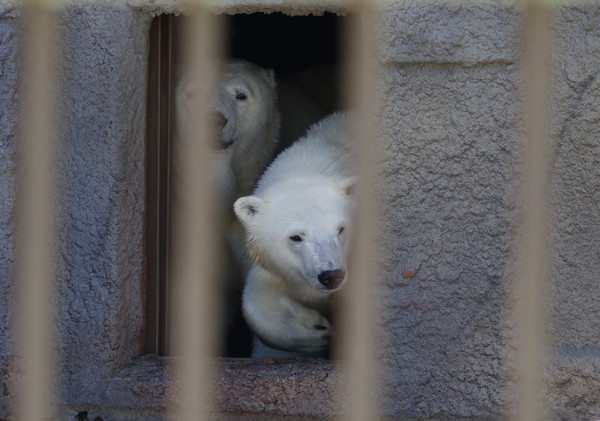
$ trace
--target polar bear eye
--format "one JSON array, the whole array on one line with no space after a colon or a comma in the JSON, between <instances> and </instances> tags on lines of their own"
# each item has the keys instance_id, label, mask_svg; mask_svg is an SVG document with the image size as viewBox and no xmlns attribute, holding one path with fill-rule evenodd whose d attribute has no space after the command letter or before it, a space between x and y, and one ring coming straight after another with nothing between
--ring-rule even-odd
<instances>
[{"instance_id":1,"label":"polar bear eye","mask_svg":"<svg viewBox=\"0 0 600 421\"><path fill-rule=\"evenodd\" d=\"M247 99L247 95L244 93L242 92L240 92L236 94L236 99L239 100L245 100Z\"/></svg>"},{"instance_id":2,"label":"polar bear eye","mask_svg":"<svg viewBox=\"0 0 600 421\"><path fill-rule=\"evenodd\" d=\"M302 241L302 237L299 235L293 235L289 237L291 241L296 242L300 242Z\"/></svg>"},{"instance_id":3,"label":"polar bear eye","mask_svg":"<svg viewBox=\"0 0 600 421\"><path fill-rule=\"evenodd\" d=\"M342 227L339 227L338 231L338 235L340 235L345 231L345 227L344 226L340 226Z\"/></svg>"}]
</instances>

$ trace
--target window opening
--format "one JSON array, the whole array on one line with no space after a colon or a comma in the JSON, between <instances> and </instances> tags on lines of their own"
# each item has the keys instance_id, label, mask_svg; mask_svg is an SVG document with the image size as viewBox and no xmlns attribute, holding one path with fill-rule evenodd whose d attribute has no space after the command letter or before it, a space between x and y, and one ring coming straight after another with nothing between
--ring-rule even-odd
<instances>
[{"instance_id":1,"label":"window opening","mask_svg":"<svg viewBox=\"0 0 600 421\"><path fill-rule=\"evenodd\" d=\"M171 150L175 127L175 81L182 64L180 46L184 17L161 15L152 22L150 38L148 105L146 264L146 313L145 352L169 356L171 290L169 286L169 270L171 177L176 165L173 161ZM325 115L339 108L338 84L339 35L342 17L326 13L321 16L289 16L279 13L266 14L256 13L227 16L226 50L223 59L243 59L261 67L273 70L279 83L293 86L319 105ZM241 314L241 289L224 287L223 296L225 305L222 357L249 357L251 348L251 334ZM223 261L224 269L230 264L226 257Z\"/></svg>"}]
</instances>

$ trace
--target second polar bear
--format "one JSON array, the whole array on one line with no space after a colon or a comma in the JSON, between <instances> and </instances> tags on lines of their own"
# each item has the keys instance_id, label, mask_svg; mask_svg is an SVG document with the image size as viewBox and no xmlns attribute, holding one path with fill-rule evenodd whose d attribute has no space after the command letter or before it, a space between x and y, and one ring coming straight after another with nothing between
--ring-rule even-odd
<instances>
[{"instance_id":1,"label":"second polar bear","mask_svg":"<svg viewBox=\"0 0 600 421\"><path fill-rule=\"evenodd\" d=\"M233 199L252 192L260 176L268 165L278 153L306 132L307 128L325 115L321 106L290 84L276 80L274 71L240 59L230 59L220 64L217 84L209 94L211 114L215 131L213 150L213 161L215 180L221 192L226 194L226 198ZM176 92L177 120L176 125L179 135L187 135L186 131L195 127L187 123L194 120L196 110L202 97L192 75L183 71L178 78Z\"/></svg>"},{"instance_id":2,"label":"second polar bear","mask_svg":"<svg viewBox=\"0 0 600 421\"><path fill-rule=\"evenodd\" d=\"M240 198L234 204L235 213L245 228L248 250L254 262L248 275L243 295L243 309L245 317L257 338L252 356L322 356L328 350L331 327L327 317L332 293L340 289L348 279L346 258L349 242L353 198L352 191L356 181L348 127L350 118L347 113L334 113L311 127L306 135L280 154L263 174L253 195ZM275 350L291 352L287 355Z\"/></svg>"}]
</instances>

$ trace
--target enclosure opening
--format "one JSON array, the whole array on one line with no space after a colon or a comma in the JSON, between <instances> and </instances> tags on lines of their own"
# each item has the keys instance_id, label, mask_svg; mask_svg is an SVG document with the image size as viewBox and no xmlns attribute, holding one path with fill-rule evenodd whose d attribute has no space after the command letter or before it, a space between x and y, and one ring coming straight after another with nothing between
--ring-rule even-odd
<instances>
[{"instance_id":1,"label":"enclosure opening","mask_svg":"<svg viewBox=\"0 0 600 421\"><path fill-rule=\"evenodd\" d=\"M170 322L171 294L169 278L169 262L172 189L171 184L175 163L172 156L172 145L175 135L175 98L176 78L183 65L181 43L184 17L160 15L151 24L148 85L146 232L146 324L144 344L145 352L168 356L171 352L170 337ZM340 108L339 82L340 28L345 18L327 13L317 16L289 16L279 13L255 13L226 16L226 30L224 60L242 59L264 68L274 70L278 84L289 86L317 104L323 116ZM241 311L241 290L239 286L229 287L224 284L223 288L225 324L221 357L246 357L250 356L252 336L244 321ZM231 265L226 255L223 265Z\"/></svg>"}]
</instances>

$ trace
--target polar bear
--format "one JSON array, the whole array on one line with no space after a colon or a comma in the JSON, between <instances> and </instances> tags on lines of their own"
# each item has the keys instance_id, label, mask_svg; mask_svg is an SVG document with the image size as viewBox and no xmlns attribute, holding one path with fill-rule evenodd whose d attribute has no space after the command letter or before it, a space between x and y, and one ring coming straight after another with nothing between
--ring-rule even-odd
<instances>
[{"instance_id":1,"label":"polar bear","mask_svg":"<svg viewBox=\"0 0 600 421\"><path fill-rule=\"evenodd\" d=\"M224 197L225 206L229 209L235 198L251 191L259 177L276 153L281 125L281 119L277 104L277 87L273 70L264 69L245 61L235 60L226 62L219 66L219 76L216 85L207 93L209 102L210 120L213 124L213 141L211 149L211 172L217 189ZM182 72L178 78L176 89L176 131L179 136L190 135L189 131L194 129L195 112L199 107L199 101L203 99L192 75L188 72Z\"/></svg>"},{"instance_id":2,"label":"polar bear","mask_svg":"<svg viewBox=\"0 0 600 421\"><path fill-rule=\"evenodd\" d=\"M327 318L332 294L343 286L348 279L346 256L348 251L353 199L352 191L356 181L348 131L349 117L347 113L334 113L311 127L306 135L280 154L263 174L253 195L239 198L234 205L235 212L245 229L248 250L254 262L247 277L243 295L243 313L256 338L252 357L277 356L323 356L328 349L332 328Z\"/></svg>"},{"instance_id":3,"label":"polar bear","mask_svg":"<svg viewBox=\"0 0 600 421\"><path fill-rule=\"evenodd\" d=\"M311 124L323 117L324 112L319 105L295 88L276 79L273 70L260 67L244 60L231 59L219 64L217 84L208 92L204 92L208 99L213 131L209 173L219 194L219 221L215 221L220 227L223 236L220 246L225 264L221 270L223 288L228 301L224 316L229 336L234 336L227 343L237 342L239 324L236 314L239 310L243 283L251 263L244 246L244 232L233 212L233 203L238 197L251 194L260 176L277 154L296 139L303 135ZM181 70L176 80L175 95L176 114L175 125L176 137L193 135L195 115L203 97L191 74ZM244 356L236 351L232 356Z\"/></svg>"},{"instance_id":4,"label":"polar bear","mask_svg":"<svg viewBox=\"0 0 600 421\"><path fill-rule=\"evenodd\" d=\"M232 59L220 64L217 85L208 93L213 127L215 131L213 148L215 173L221 188L231 196L239 196L251 194L259 177L277 154L306 132L309 126L324 116L324 108L290 84L276 80L274 70L263 68L241 59ZM183 72L179 75L176 90L176 105L177 109L176 126L177 132L183 134L191 127L187 122L193 121L200 96L193 79L189 73Z\"/></svg>"}]
</instances>

